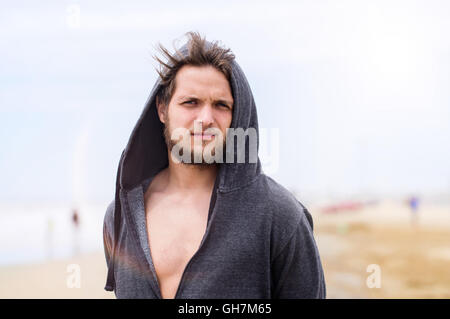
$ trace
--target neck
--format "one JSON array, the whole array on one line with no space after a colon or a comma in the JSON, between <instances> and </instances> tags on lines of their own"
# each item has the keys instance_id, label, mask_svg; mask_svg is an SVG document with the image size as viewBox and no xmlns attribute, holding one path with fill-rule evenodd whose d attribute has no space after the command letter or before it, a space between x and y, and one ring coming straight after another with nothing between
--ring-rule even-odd
<instances>
[{"instance_id":1,"label":"neck","mask_svg":"<svg viewBox=\"0 0 450 319\"><path fill-rule=\"evenodd\" d=\"M167 171L168 188L179 191L188 191L190 192L198 190L200 191L212 189L218 172L218 164L185 164L173 162L169 154L169 165Z\"/></svg>"}]
</instances>

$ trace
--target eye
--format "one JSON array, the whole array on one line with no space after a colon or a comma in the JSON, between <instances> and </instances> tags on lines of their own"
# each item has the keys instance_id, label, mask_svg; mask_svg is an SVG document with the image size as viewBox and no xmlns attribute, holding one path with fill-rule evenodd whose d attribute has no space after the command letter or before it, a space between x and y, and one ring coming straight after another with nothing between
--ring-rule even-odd
<instances>
[{"instance_id":1,"label":"eye","mask_svg":"<svg viewBox=\"0 0 450 319\"><path fill-rule=\"evenodd\" d=\"M223 103L218 103L218 105L222 107L229 108L229 106L227 104Z\"/></svg>"},{"instance_id":2,"label":"eye","mask_svg":"<svg viewBox=\"0 0 450 319\"><path fill-rule=\"evenodd\" d=\"M189 100L182 103L184 104L188 104L192 105L196 103L196 101L194 100Z\"/></svg>"}]
</instances>

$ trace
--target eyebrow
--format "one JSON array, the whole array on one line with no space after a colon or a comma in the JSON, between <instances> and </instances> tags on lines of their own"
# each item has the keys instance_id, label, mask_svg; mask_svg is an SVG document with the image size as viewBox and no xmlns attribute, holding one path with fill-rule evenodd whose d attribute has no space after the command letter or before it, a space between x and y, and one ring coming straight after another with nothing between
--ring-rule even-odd
<instances>
[{"instance_id":1,"label":"eyebrow","mask_svg":"<svg viewBox=\"0 0 450 319\"><path fill-rule=\"evenodd\" d=\"M216 102L223 103L227 105L233 105L233 102L231 101L220 99L218 100L216 100Z\"/></svg>"},{"instance_id":2,"label":"eyebrow","mask_svg":"<svg viewBox=\"0 0 450 319\"><path fill-rule=\"evenodd\" d=\"M178 98L179 101L190 100L198 100L200 99L195 96L191 96L187 95L188 96L182 96ZM218 100L214 100L214 102L223 103L229 105L233 105L233 101L224 99L216 99Z\"/></svg>"},{"instance_id":3,"label":"eyebrow","mask_svg":"<svg viewBox=\"0 0 450 319\"><path fill-rule=\"evenodd\" d=\"M194 96L182 96L178 98L179 101L191 99L193 99L197 100L198 98Z\"/></svg>"}]
</instances>

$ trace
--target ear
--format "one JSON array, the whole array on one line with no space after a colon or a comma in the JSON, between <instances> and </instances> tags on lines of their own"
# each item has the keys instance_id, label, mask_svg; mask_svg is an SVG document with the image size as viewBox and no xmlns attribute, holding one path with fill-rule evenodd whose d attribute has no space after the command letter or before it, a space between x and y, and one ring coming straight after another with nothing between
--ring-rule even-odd
<instances>
[{"instance_id":1,"label":"ear","mask_svg":"<svg viewBox=\"0 0 450 319\"><path fill-rule=\"evenodd\" d=\"M161 122L165 124L165 113L166 109L162 103L161 102L158 96L156 96L156 105L158 116Z\"/></svg>"}]
</instances>

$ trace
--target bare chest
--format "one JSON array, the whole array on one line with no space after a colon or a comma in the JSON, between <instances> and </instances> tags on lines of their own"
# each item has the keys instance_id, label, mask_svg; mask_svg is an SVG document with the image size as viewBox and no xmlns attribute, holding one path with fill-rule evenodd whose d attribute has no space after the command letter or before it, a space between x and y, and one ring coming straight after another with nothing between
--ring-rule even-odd
<instances>
[{"instance_id":1,"label":"bare chest","mask_svg":"<svg viewBox=\"0 0 450 319\"><path fill-rule=\"evenodd\" d=\"M156 200L154 199L147 202L146 213L148 239L153 263L158 279L161 292L163 298L172 298L174 297L186 265L198 249L205 233L207 224L209 202L209 198L206 198L200 202L193 205L178 205L164 199Z\"/></svg>"}]
</instances>

